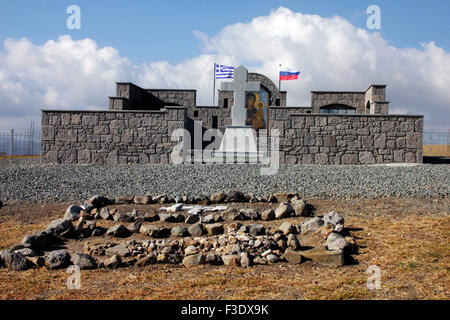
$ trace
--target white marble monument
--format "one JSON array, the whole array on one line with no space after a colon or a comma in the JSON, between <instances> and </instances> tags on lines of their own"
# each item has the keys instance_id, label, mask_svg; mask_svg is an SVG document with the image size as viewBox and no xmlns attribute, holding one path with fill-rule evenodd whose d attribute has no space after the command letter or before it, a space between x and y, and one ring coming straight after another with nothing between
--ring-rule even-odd
<instances>
[{"instance_id":1,"label":"white marble monument","mask_svg":"<svg viewBox=\"0 0 450 320\"><path fill-rule=\"evenodd\" d=\"M246 92L260 92L260 82L248 82L248 70L241 65L235 69L233 82L226 82L221 84L221 90L226 91L234 91L234 104L232 108L232 125L226 127L225 132L220 145L219 151L215 152L215 156L222 157L236 157L238 161L245 158L259 158L263 156L258 153L256 132L252 127L245 124L246 120Z\"/></svg>"}]
</instances>

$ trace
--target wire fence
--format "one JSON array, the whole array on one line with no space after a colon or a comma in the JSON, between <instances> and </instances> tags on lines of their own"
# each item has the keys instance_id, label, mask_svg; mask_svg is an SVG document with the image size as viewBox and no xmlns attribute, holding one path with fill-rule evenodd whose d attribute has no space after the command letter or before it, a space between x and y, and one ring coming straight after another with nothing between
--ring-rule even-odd
<instances>
[{"instance_id":1,"label":"wire fence","mask_svg":"<svg viewBox=\"0 0 450 320\"><path fill-rule=\"evenodd\" d=\"M20 155L40 155L40 150L41 136L40 132L18 132L11 130L10 132L0 133L0 156L5 155L11 156Z\"/></svg>"},{"instance_id":2,"label":"wire fence","mask_svg":"<svg viewBox=\"0 0 450 320\"><path fill-rule=\"evenodd\" d=\"M423 155L426 156L450 157L450 129L448 134L438 133L424 133L423 138Z\"/></svg>"}]
</instances>

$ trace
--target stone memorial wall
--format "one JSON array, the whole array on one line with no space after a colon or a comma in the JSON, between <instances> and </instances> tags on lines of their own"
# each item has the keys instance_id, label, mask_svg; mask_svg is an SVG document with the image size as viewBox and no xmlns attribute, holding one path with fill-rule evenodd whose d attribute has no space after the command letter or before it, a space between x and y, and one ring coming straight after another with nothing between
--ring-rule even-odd
<instances>
[{"instance_id":1,"label":"stone memorial wall","mask_svg":"<svg viewBox=\"0 0 450 320\"><path fill-rule=\"evenodd\" d=\"M170 141L170 134L173 130L185 127L186 108L169 107L165 109L152 111L62 111L42 110L41 162L52 164L60 163L67 164L121 164L136 163L167 164L174 145L179 143Z\"/></svg>"},{"instance_id":2,"label":"stone memorial wall","mask_svg":"<svg viewBox=\"0 0 450 320\"><path fill-rule=\"evenodd\" d=\"M280 130L280 163L285 164L371 164L394 163L422 163L423 116L407 115L341 115L301 114L296 112L296 108L280 108L272 107L270 111L270 128Z\"/></svg>"}]
</instances>

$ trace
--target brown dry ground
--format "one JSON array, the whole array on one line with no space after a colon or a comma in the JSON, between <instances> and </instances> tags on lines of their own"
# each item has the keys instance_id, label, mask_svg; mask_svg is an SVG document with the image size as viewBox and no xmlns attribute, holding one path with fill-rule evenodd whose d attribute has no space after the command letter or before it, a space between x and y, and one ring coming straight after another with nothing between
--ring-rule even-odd
<instances>
[{"instance_id":1,"label":"brown dry ground","mask_svg":"<svg viewBox=\"0 0 450 320\"><path fill-rule=\"evenodd\" d=\"M282 263L264 266L256 266L245 269L238 267L216 266L203 266L187 269L181 265L153 265L145 267L135 267L112 270L103 269L81 272L81 290L68 290L65 283L70 275L65 270L51 271L44 268L19 272L0 268L0 299L450 299L450 248L449 244L450 220L449 215L450 199L415 200L390 198L374 200L351 200L339 202L322 200L309 200L317 208L316 215L322 215L332 210L344 214L347 232L356 239L360 251L353 255L354 260L351 264L341 267L322 266L310 261L297 265ZM24 234L43 229L52 220L61 216L69 204L60 203L55 205L33 204L6 204L0 211L0 249L21 242ZM366 284L369 276L366 272L369 265L378 265L381 269L381 290L368 290ZM157 210L156 206L138 206L138 210ZM283 221L268 222L268 226L278 227ZM69 247L81 247L82 242L71 243ZM287 221L303 221L307 218L292 218ZM260 210L269 204L255 204ZM133 206L122 206L123 211ZM244 206L236 203L235 208Z\"/></svg>"},{"instance_id":2,"label":"brown dry ground","mask_svg":"<svg viewBox=\"0 0 450 320\"><path fill-rule=\"evenodd\" d=\"M423 156L446 157L450 157L450 145L424 145L423 148Z\"/></svg>"}]
</instances>

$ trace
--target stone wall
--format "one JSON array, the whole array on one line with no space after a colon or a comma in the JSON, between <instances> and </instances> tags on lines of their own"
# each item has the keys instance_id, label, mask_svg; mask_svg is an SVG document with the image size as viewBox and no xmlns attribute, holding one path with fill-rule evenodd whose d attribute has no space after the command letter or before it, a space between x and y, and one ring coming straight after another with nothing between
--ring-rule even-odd
<instances>
[{"instance_id":1,"label":"stone wall","mask_svg":"<svg viewBox=\"0 0 450 320\"><path fill-rule=\"evenodd\" d=\"M313 109L313 113L320 113L320 108L324 106L335 104L341 104L349 106L355 108L357 114L365 114L365 92L337 92L315 91L311 91L311 106Z\"/></svg>"},{"instance_id":2,"label":"stone wall","mask_svg":"<svg viewBox=\"0 0 450 320\"><path fill-rule=\"evenodd\" d=\"M165 107L166 106L175 106L194 107L196 104L196 90L161 89L144 89L131 83L120 83L116 83L116 97L109 97L109 110L157 110Z\"/></svg>"},{"instance_id":3,"label":"stone wall","mask_svg":"<svg viewBox=\"0 0 450 320\"><path fill-rule=\"evenodd\" d=\"M397 163L422 163L423 116L397 115L335 115L313 114L300 114L295 112L295 108L278 108L272 107L270 111L271 121L269 125L271 129L280 129L280 163L285 164L366 164Z\"/></svg>"},{"instance_id":4,"label":"stone wall","mask_svg":"<svg viewBox=\"0 0 450 320\"><path fill-rule=\"evenodd\" d=\"M186 109L181 107L167 107L166 109L151 111L62 111L42 110L41 162L49 164L61 163L66 164L113 164L142 163L165 164L170 162L170 154L173 148L179 142L171 142L170 136L174 129L185 127Z\"/></svg>"},{"instance_id":5,"label":"stone wall","mask_svg":"<svg viewBox=\"0 0 450 320\"><path fill-rule=\"evenodd\" d=\"M190 108L195 107L196 103L196 90L182 90L160 89L146 89L147 92L158 99L162 101L167 105L175 105L182 106Z\"/></svg>"}]
</instances>

